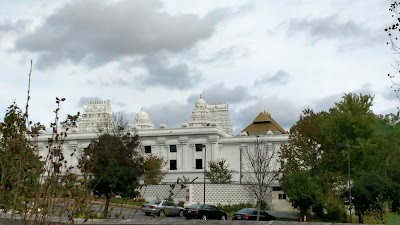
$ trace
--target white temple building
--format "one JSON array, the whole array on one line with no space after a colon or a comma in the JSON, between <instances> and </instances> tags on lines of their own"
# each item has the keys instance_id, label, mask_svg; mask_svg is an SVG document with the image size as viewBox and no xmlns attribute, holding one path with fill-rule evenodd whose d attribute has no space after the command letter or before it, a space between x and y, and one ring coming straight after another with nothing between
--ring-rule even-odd
<instances>
[{"instance_id":1,"label":"white temple building","mask_svg":"<svg viewBox=\"0 0 400 225\"><path fill-rule=\"evenodd\" d=\"M166 124L161 124L156 128L143 108L137 113L133 123L129 125L129 129L134 130L138 134L144 154L153 154L163 157L167 162L165 169L167 173L161 183L174 183L179 178L184 177L200 181L204 180L204 168L210 160L226 159L233 176L232 183L241 183L244 171L242 149L253 145L257 140L266 141L269 145L278 149L288 140L288 133L274 120L268 112L261 112L250 125L243 129L241 135L234 136L227 103L213 103L209 104L200 96L186 122L182 121L181 127L167 128ZM76 149L79 152L89 145L92 140L97 138L101 132L109 129L112 124L112 109L110 101L93 101L86 104L82 113L82 117L77 129L71 130L64 142L64 150L66 157ZM49 134L41 134L38 139L38 145L39 151L45 152ZM72 157L67 161L73 166L77 164L77 160ZM279 187L278 180L274 186Z\"/></svg>"},{"instance_id":2,"label":"white temple building","mask_svg":"<svg viewBox=\"0 0 400 225\"><path fill-rule=\"evenodd\" d=\"M79 132L96 132L111 129L112 127L112 122L113 118L112 113L113 113L110 100L105 101L90 101L85 104L80 121L78 128Z\"/></svg>"}]
</instances>

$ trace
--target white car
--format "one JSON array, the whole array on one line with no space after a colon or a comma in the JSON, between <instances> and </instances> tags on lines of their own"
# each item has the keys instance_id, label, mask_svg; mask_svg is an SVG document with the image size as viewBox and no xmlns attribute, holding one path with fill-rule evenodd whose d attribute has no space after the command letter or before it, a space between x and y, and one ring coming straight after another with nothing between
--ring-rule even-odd
<instances>
[{"instance_id":1,"label":"white car","mask_svg":"<svg viewBox=\"0 0 400 225\"><path fill-rule=\"evenodd\" d=\"M152 215L165 216L163 215L172 216L183 216L184 211L185 209L171 202L164 200L154 200L146 204L142 205L141 211L145 213L147 216Z\"/></svg>"}]
</instances>

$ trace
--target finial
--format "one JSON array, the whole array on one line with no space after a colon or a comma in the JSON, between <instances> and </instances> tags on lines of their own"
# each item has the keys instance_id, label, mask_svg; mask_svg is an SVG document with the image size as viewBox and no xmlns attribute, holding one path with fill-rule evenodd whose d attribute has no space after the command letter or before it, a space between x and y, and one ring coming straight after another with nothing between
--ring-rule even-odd
<instances>
[{"instance_id":1,"label":"finial","mask_svg":"<svg viewBox=\"0 0 400 225\"><path fill-rule=\"evenodd\" d=\"M202 96L200 93L200 98L201 100Z\"/></svg>"},{"instance_id":2,"label":"finial","mask_svg":"<svg viewBox=\"0 0 400 225\"><path fill-rule=\"evenodd\" d=\"M141 111L144 111L144 108L142 106Z\"/></svg>"}]
</instances>

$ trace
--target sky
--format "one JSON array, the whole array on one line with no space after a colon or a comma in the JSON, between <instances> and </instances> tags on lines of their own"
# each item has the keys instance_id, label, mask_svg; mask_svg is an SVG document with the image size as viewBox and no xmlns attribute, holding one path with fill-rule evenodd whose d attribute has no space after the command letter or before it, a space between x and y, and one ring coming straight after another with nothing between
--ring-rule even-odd
<instances>
[{"instance_id":1,"label":"sky","mask_svg":"<svg viewBox=\"0 0 400 225\"><path fill-rule=\"evenodd\" d=\"M387 74L393 72L393 53L387 44L388 38L384 30L393 20L389 11L390 0L281 0L277 1L251 0L108 0L55 0L24 0L12 1L0 0L0 120L8 107L14 100L22 109L26 104L29 68L32 58L31 91L29 119L47 126L54 121L55 97L67 98L61 106L61 118L82 110L87 100L111 100L114 112L125 112L131 120L142 107L157 128L161 122L171 128L177 127L186 122L199 96L209 103L225 102L229 104L231 121L236 135L249 124L262 111L268 111L277 122L287 130L298 121L303 109L310 108L315 111L328 110L347 93L371 94L375 97L373 110L377 115L397 112L399 103Z\"/></svg>"}]
</instances>

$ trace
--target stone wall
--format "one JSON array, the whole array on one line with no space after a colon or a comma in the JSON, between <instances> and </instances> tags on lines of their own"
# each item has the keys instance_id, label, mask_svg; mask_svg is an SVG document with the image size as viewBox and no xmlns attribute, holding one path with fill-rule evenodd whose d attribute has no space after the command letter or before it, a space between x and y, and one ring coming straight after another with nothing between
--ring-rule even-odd
<instances>
[{"instance_id":1,"label":"stone wall","mask_svg":"<svg viewBox=\"0 0 400 225\"><path fill-rule=\"evenodd\" d=\"M237 184L208 184L205 185L205 201L209 204L218 204L227 205L245 203L255 203L255 199L247 192L243 185ZM181 185L176 185L173 190L175 203L180 201L184 201L186 206L195 203L203 203L204 197L204 184L200 183L195 184L186 184L184 188L182 189ZM141 190L142 197L149 201L156 199L164 199L168 198L171 188L169 184L163 185L148 185ZM271 210L282 209L286 211L292 211L290 203L285 200L276 200L272 201L272 196L277 194L273 193L268 197L267 201L271 207ZM282 203L284 207L281 206Z\"/></svg>"}]
</instances>

